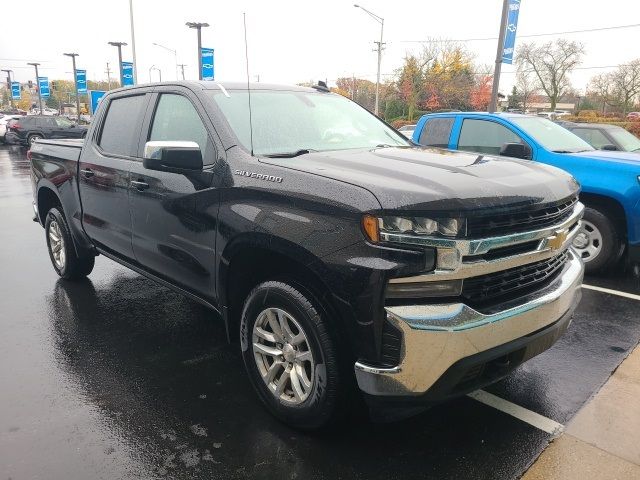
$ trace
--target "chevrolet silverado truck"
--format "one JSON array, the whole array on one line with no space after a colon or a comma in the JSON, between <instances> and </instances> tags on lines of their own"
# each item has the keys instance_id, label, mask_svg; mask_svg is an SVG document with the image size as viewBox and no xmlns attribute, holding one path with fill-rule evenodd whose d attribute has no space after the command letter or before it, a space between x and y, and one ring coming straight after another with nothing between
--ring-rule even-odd
<instances>
[{"instance_id":1,"label":"chevrolet silverado truck","mask_svg":"<svg viewBox=\"0 0 640 480\"><path fill-rule=\"evenodd\" d=\"M584 264L570 247L580 227L583 206L578 200L579 185L561 170L529 162L418 147L365 109L321 85L311 88L206 82L150 84L111 91L103 98L85 140L37 140L30 149L35 219L43 226L52 267L65 280L87 277L99 253L220 313L230 341L238 343L250 381L269 412L296 428L313 429L335 424L365 399L373 412L420 408L463 394L500 379L523 362L550 347L567 328L580 295Z\"/></svg>"},{"instance_id":2,"label":"chevrolet silverado truck","mask_svg":"<svg viewBox=\"0 0 640 480\"><path fill-rule=\"evenodd\" d=\"M527 159L561 168L574 176L581 186L580 200L586 207L581 229L573 239L573 247L583 260L588 273L609 269L617 263L626 251L627 259L637 270L640 263L640 154L627 152L597 150L577 135L547 119L533 116L509 113L456 112L424 115L420 120L414 132L413 140L422 145Z\"/></svg>"}]
</instances>

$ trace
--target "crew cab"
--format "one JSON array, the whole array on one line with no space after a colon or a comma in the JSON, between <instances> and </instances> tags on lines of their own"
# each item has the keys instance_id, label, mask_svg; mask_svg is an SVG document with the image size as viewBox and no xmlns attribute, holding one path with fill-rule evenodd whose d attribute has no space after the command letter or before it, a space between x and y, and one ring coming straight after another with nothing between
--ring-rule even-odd
<instances>
[{"instance_id":1,"label":"crew cab","mask_svg":"<svg viewBox=\"0 0 640 480\"><path fill-rule=\"evenodd\" d=\"M586 207L581 229L574 239L573 246L585 263L587 272L597 272L609 268L617 263L626 249L629 261L637 265L640 261L640 156L635 153L596 150L584 140L568 130L544 118L508 113L457 112L424 115L417 124L412 140L426 146L437 146L449 149L528 159L560 168L572 174L581 185L580 200Z\"/></svg>"},{"instance_id":2,"label":"crew cab","mask_svg":"<svg viewBox=\"0 0 640 480\"><path fill-rule=\"evenodd\" d=\"M100 254L202 303L221 316L230 340L239 344L246 370L256 393L272 414L292 426L313 430L339 421L356 404L353 393L362 394L373 412L428 406L499 380L523 362L550 347L567 328L579 298L584 265L570 246L579 229L583 209L575 180L560 170L523 161L418 147L369 112L320 84L314 88L206 82L178 82L137 86L108 92L101 102L85 140L35 141L30 151L35 219L43 226L52 267L65 281L86 277L93 269L95 256Z\"/></svg>"}]
</instances>

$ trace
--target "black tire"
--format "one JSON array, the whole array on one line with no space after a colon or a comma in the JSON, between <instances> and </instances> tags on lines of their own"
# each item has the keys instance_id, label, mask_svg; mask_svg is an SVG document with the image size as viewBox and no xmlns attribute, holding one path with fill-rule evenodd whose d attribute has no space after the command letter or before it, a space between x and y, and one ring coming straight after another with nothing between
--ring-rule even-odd
<instances>
[{"instance_id":1,"label":"black tire","mask_svg":"<svg viewBox=\"0 0 640 480\"><path fill-rule=\"evenodd\" d=\"M85 277L90 274L93 269L95 260L95 256L92 252L76 250L66 219L61 211L54 207L50 209L47 215L45 223L45 235L49 254L52 264L58 275L64 279L71 280L80 279ZM59 244L55 238L59 238L63 241ZM62 251L62 256L57 253Z\"/></svg>"},{"instance_id":2,"label":"black tire","mask_svg":"<svg viewBox=\"0 0 640 480\"><path fill-rule=\"evenodd\" d=\"M611 219L611 215L605 210L600 210L590 207L586 207L583 219L583 225L573 243L575 249L582 258L585 263L585 268L586 272L591 274L601 272L614 266L619 259L622 252L620 235L615 225ZM594 246L597 247L597 253L589 252ZM585 244L584 238L588 243Z\"/></svg>"},{"instance_id":3,"label":"black tire","mask_svg":"<svg viewBox=\"0 0 640 480\"><path fill-rule=\"evenodd\" d=\"M332 426L342 419L346 409L346 401L349 394L348 380L339 363L338 344L332 335L332 330L310 299L298 289L286 283L278 281L267 281L254 288L245 301L240 324L241 347L245 366L252 384L258 395L267 408L274 416L292 427L307 430L315 430ZM302 329L313 357L313 378L307 398L297 404L293 404L277 396L268 386L261 373L254 351L253 335L254 327L262 312L269 308L281 310L292 316ZM293 387L289 377L290 391L293 396Z\"/></svg>"},{"instance_id":4,"label":"black tire","mask_svg":"<svg viewBox=\"0 0 640 480\"><path fill-rule=\"evenodd\" d=\"M41 134L30 134L29 136L28 134L27 140L28 146L31 146L35 140L41 139L44 138Z\"/></svg>"}]
</instances>

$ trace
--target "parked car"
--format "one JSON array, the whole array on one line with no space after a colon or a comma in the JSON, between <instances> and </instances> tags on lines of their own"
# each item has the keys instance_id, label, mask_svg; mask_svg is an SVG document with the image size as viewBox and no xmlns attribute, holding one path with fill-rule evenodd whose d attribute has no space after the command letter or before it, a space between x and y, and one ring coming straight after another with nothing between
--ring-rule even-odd
<instances>
[{"instance_id":1,"label":"parked car","mask_svg":"<svg viewBox=\"0 0 640 480\"><path fill-rule=\"evenodd\" d=\"M544 118L510 114L494 114L470 112L455 114L431 114L423 116L418 123L413 140L423 145L447 147L454 150L472 151L488 155L500 155L532 160L561 168L572 174L579 182L582 188L580 199L587 206L580 233L574 239L573 246L586 263L587 271L595 272L616 264L626 248L630 260L635 263L640 261L640 157L635 153L598 151L572 132Z\"/></svg>"},{"instance_id":2,"label":"parked car","mask_svg":"<svg viewBox=\"0 0 640 480\"><path fill-rule=\"evenodd\" d=\"M636 119L640 119L640 112L629 112L627 115L627 119L635 120Z\"/></svg>"},{"instance_id":3,"label":"parked car","mask_svg":"<svg viewBox=\"0 0 640 480\"><path fill-rule=\"evenodd\" d=\"M77 125L62 117L46 116L24 116L9 124L9 131L13 133L16 142L25 145L30 145L35 141L41 139L83 138L87 135L87 127Z\"/></svg>"},{"instance_id":4,"label":"parked car","mask_svg":"<svg viewBox=\"0 0 640 480\"><path fill-rule=\"evenodd\" d=\"M0 118L0 143L7 143L7 141L6 136L8 127L7 126L8 122L11 120L17 119L21 117L20 115L2 115L2 118Z\"/></svg>"},{"instance_id":5,"label":"parked car","mask_svg":"<svg viewBox=\"0 0 640 480\"><path fill-rule=\"evenodd\" d=\"M565 127L584 140L593 147L599 150L620 151L640 153L640 139L623 128L617 125L601 124L577 123L573 125Z\"/></svg>"},{"instance_id":6,"label":"parked car","mask_svg":"<svg viewBox=\"0 0 640 480\"><path fill-rule=\"evenodd\" d=\"M403 135L409 139L412 139L413 133L416 126L415 124L411 125L406 125L399 128L398 131L403 134Z\"/></svg>"},{"instance_id":7,"label":"parked car","mask_svg":"<svg viewBox=\"0 0 640 480\"><path fill-rule=\"evenodd\" d=\"M73 140L38 140L30 148L35 218L45 229L45 238L53 268L63 279L80 279L93 271L95 254L101 254L198 301L220 313L231 341L238 341L247 373L259 398L275 416L298 428L313 429L340 419L357 384L372 409L393 405L427 405L472 391L505 376L524 361L550 347L566 329L580 295L583 264L570 247L583 212L575 179L555 168L523 162L490 159L476 163L477 155L419 148L360 106L320 84L317 89L252 84L250 117L246 83L180 82L131 87L107 92L84 142Z\"/></svg>"}]
</instances>

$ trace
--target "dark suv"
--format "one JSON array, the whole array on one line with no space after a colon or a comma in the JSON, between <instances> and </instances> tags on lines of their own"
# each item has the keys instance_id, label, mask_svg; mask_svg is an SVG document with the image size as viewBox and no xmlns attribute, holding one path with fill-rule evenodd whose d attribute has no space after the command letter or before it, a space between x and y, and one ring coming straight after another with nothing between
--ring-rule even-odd
<instances>
[{"instance_id":1,"label":"dark suv","mask_svg":"<svg viewBox=\"0 0 640 480\"><path fill-rule=\"evenodd\" d=\"M55 139L78 138L84 138L88 129L83 126L79 126L63 117L51 116L25 116L15 120L8 125L9 134L6 140L25 145L31 145L36 139Z\"/></svg>"}]
</instances>

